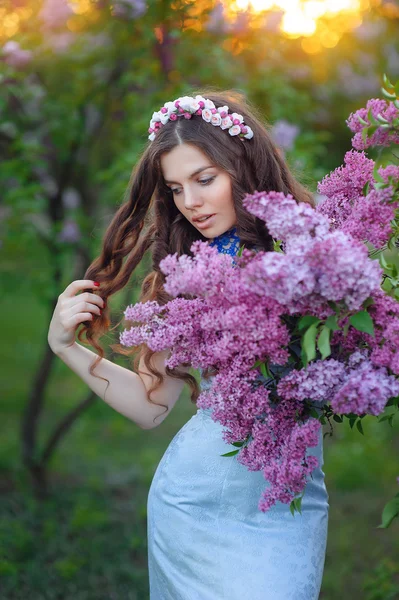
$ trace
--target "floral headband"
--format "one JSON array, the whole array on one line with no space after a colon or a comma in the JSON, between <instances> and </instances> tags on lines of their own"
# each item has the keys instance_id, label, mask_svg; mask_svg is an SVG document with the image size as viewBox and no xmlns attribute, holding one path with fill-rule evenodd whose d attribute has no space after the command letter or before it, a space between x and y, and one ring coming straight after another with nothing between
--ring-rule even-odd
<instances>
[{"instance_id":1,"label":"floral headband","mask_svg":"<svg viewBox=\"0 0 399 600\"><path fill-rule=\"evenodd\" d=\"M253 131L249 126L245 125L242 115L235 113L229 113L229 107L227 106L216 108L214 103L210 100L198 95L195 98L186 96L165 103L158 112L153 113L148 131L150 135L148 136L149 140L153 141L159 129L170 120L175 121L179 117L183 117L189 120L194 115L202 116L203 120L210 123L214 126L218 126L222 129L228 129L229 135L234 136L238 135L241 138L251 139L253 136Z\"/></svg>"}]
</instances>

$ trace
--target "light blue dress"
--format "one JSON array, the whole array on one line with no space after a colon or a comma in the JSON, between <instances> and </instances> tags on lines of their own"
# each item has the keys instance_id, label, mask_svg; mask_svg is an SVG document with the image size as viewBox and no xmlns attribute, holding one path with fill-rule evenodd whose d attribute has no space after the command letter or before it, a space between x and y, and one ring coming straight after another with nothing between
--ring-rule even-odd
<instances>
[{"instance_id":1,"label":"light blue dress","mask_svg":"<svg viewBox=\"0 0 399 600\"><path fill-rule=\"evenodd\" d=\"M236 457L220 457L235 448L222 441L223 426L211 419L211 409L199 409L173 438L157 468L149 491L147 511L150 600L318 600L325 559L329 508L327 491L324 483L322 432L317 446L307 451L319 458L319 466L309 478L302 504L302 514L296 513L293 517L287 504L278 503L266 513L259 511L258 504L262 493L268 484L260 472L250 471L238 462ZM219 250L234 255L238 249L239 243L235 228L213 240ZM212 382L201 378L201 388L206 389Z\"/></svg>"}]
</instances>

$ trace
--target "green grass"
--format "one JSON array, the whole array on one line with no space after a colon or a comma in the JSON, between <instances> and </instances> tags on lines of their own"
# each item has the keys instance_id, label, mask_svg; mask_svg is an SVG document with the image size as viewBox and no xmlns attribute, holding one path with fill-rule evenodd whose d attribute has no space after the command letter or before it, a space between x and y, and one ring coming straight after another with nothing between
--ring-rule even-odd
<instances>
[{"instance_id":1,"label":"green grass","mask_svg":"<svg viewBox=\"0 0 399 600\"><path fill-rule=\"evenodd\" d=\"M146 528L146 508L147 494L156 466L173 436L195 411L185 391L172 413L158 429L143 431L99 400L77 422L59 447L50 464L51 495L47 501L39 502L33 498L28 477L20 466L19 420L46 337L48 318L45 308L29 295L31 289L22 282L18 289L14 279L12 287L13 293L2 299L3 335L1 360L3 368L1 415L0 475L1 503L0 530L0 562L1 598L12 600L70 599L76 600L143 599L148 598ZM371 417L364 420L365 436L347 426L335 425L333 438L325 439L324 466L330 504L328 548L321 596L322 600L393 600L399 598L399 540L397 519L388 530L377 529L384 503L397 492L399 438L398 423L391 429L387 423L378 424ZM40 426L40 440L42 444L59 419L88 392L85 386L58 358L46 394L45 410Z\"/></svg>"}]
</instances>

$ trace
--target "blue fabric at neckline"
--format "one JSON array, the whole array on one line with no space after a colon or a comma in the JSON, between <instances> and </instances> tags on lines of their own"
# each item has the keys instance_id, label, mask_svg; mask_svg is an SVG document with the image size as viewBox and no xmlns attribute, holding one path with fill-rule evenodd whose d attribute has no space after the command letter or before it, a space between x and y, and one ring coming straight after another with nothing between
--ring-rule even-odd
<instances>
[{"instance_id":1,"label":"blue fabric at neckline","mask_svg":"<svg viewBox=\"0 0 399 600\"><path fill-rule=\"evenodd\" d=\"M216 247L219 253L228 254L232 256L236 256L239 250L240 246L240 239L237 234L237 230L235 226L234 227L216 237L210 242L210 246Z\"/></svg>"}]
</instances>

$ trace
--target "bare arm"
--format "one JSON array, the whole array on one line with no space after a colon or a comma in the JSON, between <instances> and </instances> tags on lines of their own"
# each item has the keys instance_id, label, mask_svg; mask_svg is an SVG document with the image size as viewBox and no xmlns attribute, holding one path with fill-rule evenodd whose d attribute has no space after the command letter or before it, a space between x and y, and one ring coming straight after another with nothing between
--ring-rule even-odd
<instances>
[{"instance_id":1,"label":"bare arm","mask_svg":"<svg viewBox=\"0 0 399 600\"><path fill-rule=\"evenodd\" d=\"M142 373L144 384L139 375L131 370L118 365L106 359L102 359L95 369L95 374L108 379L110 383L107 390L107 382L90 374L89 369L97 355L87 348L75 342L75 343L55 353L75 372L94 392L115 410L127 417L143 429L150 429L159 425L169 414L179 397L184 386L184 381L165 376L164 382L157 390L152 393L151 397L154 402L165 405L158 406L149 402L147 398L147 390L151 386L152 378L150 374ZM154 354L153 361L154 366L164 374L165 372L164 362L168 355L168 351ZM145 368L140 362L139 370L144 372ZM168 406L167 413L164 407ZM159 417L154 422L155 417Z\"/></svg>"},{"instance_id":2,"label":"bare arm","mask_svg":"<svg viewBox=\"0 0 399 600\"><path fill-rule=\"evenodd\" d=\"M77 293L86 289L95 289L99 285L90 280L78 280L71 283L59 297L49 328L48 341L51 348L95 393L113 408L136 423L141 429L150 429L159 425L170 412L180 395L185 382L166 375L164 362L170 351L158 352L152 358L152 365L165 376L163 384L150 395L155 404L149 402L147 391L152 383L152 378L140 360L139 371L144 379L129 369L120 366L106 359L100 361L94 371L95 375L90 374L89 369L98 355L75 341L75 332L80 323L93 318L93 314L100 314L105 302L99 295L89 292ZM189 368L182 369L188 373ZM154 417L160 417L154 421Z\"/></svg>"}]
</instances>

